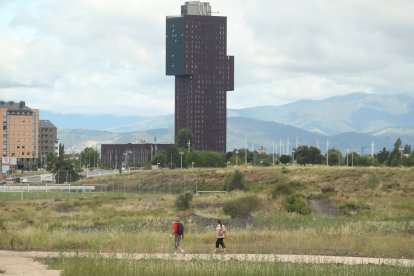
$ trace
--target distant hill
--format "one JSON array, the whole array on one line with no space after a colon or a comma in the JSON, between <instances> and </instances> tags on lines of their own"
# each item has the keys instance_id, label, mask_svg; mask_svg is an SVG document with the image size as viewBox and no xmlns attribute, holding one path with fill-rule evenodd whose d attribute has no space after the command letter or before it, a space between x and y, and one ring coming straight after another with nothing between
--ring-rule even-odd
<instances>
[{"instance_id":1,"label":"distant hill","mask_svg":"<svg viewBox=\"0 0 414 276\"><path fill-rule=\"evenodd\" d=\"M247 145L249 149L254 148L265 147L268 152L272 152L274 140L276 146L282 144L286 146L289 140L290 148L296 147L296 138L300 144L306 144L320 147L323 152L326 148L326 142L328 138L330 147L335 147L343 151L350 149L360 152L368 152L370 145L374 142L376 152L383 147L391 149L396 139L400 137L404 144L414 145L414 96L398 94L392 95L384 95L360 93L347 94L349 95L331 97L323 100L304 100L281 106L267 106L228 110L227 149L231 150L236 146L240 148L245 147L247 138ZM55 114L58 128L58 136L65 145L75 151L89 145L105 143L124 143L144 140L152 143L155 139L159 142L174 142L174 115L165 115L148 118L134 117L63 115ZM43 115L55 116L53 114L41 113L42 119L49 119ZM61 125L70 126L62 129Z\"/></svg>"},{"instance_id":2,"label":"distant hill","mask_svg":"<svg viewBox=\"0 0 414 276\"><path fill-rule=\"evenodd\" d=\"M323 100L304 100L281 106L265 106L240 109L229 109L228 114L229 117L242 117L281 123L294 126L309 131L316 132L327 135L333 135L346 132L357 132L364 133L376 131L380 129L393 127L404 128L414 128L414 96L410 96L401 94L388 95L359 93L347 94L349 95L331 97Z\"/></svg>"},{"instance_id":3,"label":"distant hill","mask_svg":"<svg viewBox=\"0 0 414 276\"><path fill-rule=\"evenodd\" d=\"M414 96L399 94L389 95L358 93L332 97L322 100L304 100L281 106L264 106L241 109L228 109L228 118L240 117L273 122L289 125L309 131L326 135L334 135L346 132L371 133L385 128L414 128ZM107 115L97 116L73 115L66 115L41 112L40 118L50 120L59 128L107 130L113 132L120 132L143 131L162 128L174 128L174 114L146 118L142 117L119 117Z\"/></svg>"},{"instance_id":4,"label":"distant hill","mask_svg":"<svg viewBox=\"0 0 414 276\"><path fill-rule=\"evenodd\" d=\"M94 147L103 144L130 143L135 143L143 140L147 142L154 142L154 140L159 143L173 143L173 133L172 129L155 129L144 131L122 132L113 132L98 130L76 129L63 129L58 131L58 135L61 143L64 143L66 152L80 152L86 147Z\"/></svg>"},{"instance_id":5,"label":"distant hill","mask_svg":"<svg viewBox=\"0 0 414 276\"><path fill-rule=\"evenodd\" d=\"M281 148L285 151L289 140L289 149L296 147L296 137L299 145L305 144L312 146L319 146L322 152L325 152L327 139L331 148L338 148L344 152L348 149L353 150L359 153L370 153L370 144L374 141L376 152L384 147L391 149L395 141L394 134L381 135L377 133L374 135L351 132L331 136L327 136L307 131L287 125L273 122L269 122L239 117L228 118L227 145L227 150L230 151L235 147L240 148L245 148L247 139L247 145L248 149L254 148L256 150L262 147L269 153L273 151L273 141L275 144L275 151L280 153ZM157 142L173 142L173 127L142 131L124 132L114 132L94 130L67 129L59 130L59 137L68 152L79 152L85 147L99 145L103 143L134 143L138 141L144 140L148 142L153 142L155 138ZM402 136L404 144L408 142Z\"/></svg>"}]
</instances>

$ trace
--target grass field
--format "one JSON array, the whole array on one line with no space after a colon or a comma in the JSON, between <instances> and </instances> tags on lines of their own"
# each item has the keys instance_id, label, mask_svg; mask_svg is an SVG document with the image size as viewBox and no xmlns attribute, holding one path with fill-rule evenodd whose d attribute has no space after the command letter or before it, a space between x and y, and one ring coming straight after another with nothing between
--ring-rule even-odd
<instances>
[{"instance_id":1,"label":"grass field","mask_svg":"<svg viewBox=\"0 0 414 276\"><path fill-rule=\"evenodd\" d=\"M142 260L107 258L92 255L88 257L52 258L40 260L54 269L58 269L63 270L62 276L83 275L98 275L102 276L106 275L110 276L115 275L215 275L365 275L409 275L414 272L412 268L392 266L364 265L315 264L298 264L271 262L272 263L258 262L251 262L232 260L233 261L210 260L203 261L197 260L185 261L163 260Z\"/></svg>"},{"instance_id":2,"label":"grass field","mask_svg":"<svg viewBox=\"0 0 414 276\"><path fill-rule=\"evenodd\" d=\"M169 237L173 221L177 214L182 215L186 228L186 235L182 246L191 253L208 253L213 249L215 240L214 233L215 219L222 218L228 230L226 241L229 253L243 253L306 254L404 258L414 259L414 169L398 168L369 168L297 167L238 168L243 172L247 187L245 192L239 191L222 194L212 194L194 195L191 210L181 213L175 210L174 203L178 193L187 190L223 190L225 177L234 169L208 169L147 171L115 176L95 178L98 192L90 193L24 193L22 198L22 193L0 193L0 209L2 215L0 219L0 248L23 250L64 250L153 253L168 253L172 251L172 241ZM277 185L293 183L294 193L305 199L327 200L341 214L333 216L315 212L308 215L301 215L287 211L283 204L286 194L274 192ZM233 219L223 213L223 206L228 202L246 195L256 196L260 201L260 208L248 216ZM294 269L306 271L314 268L295 264ZM272 269L291 269L289 265L275 265ZM143 263L131 261L131 267L141 267ZM351 269L377 269L369 267L352 267ZM168 267L168 262L160 262L159 267ZM332 265L325 268L333 271L339 267ZM201 267L209 265L215 265L199 263ZM88 260L75 260L82 263ZM324 194L323 189L330 191Z\"/></svg>"}]
</instances>

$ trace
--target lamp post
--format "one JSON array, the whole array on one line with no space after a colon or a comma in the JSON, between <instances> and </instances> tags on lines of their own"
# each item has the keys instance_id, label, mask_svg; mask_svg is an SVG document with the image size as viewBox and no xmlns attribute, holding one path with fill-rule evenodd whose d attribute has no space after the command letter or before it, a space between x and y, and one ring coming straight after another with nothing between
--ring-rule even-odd
<instances>
[{"instance_id":1,"label":"lamp post","mask_svg":"<svg viewBox=\"0 0 414 276\"><path fill-rule=\"evenodd\" d=\"M353 168L353 150L351 153L351 165Z\"/></svg>"},{"instance_id":2,"label":"lamp post","mask_svg":"<svg viewBox=\"0 0 414 276\"><path fill-rule=\"evenodd\" d=\"M182 163L183 165L182 160L184 152L179 152L180 156L181 164L181 171L182 169Z\"/></svg>"},{"instance_id":3,"label":"lamp post","mask_svg":"<svg viewBox=\"0 0 414 276\"><path fill-rule=\"evenodd\" d=\"M326 143L326 165L329 166L329 142L327 138Z\"/></svg>"},{"instance_id":4,"label":"lamp post","mask_svg":"<svg viewBox=\"0 0 414 276\"><path fill-rule=\"evenodd\" d=\"M195 162L192 162L192 170L194 167Z\"/></svg>"},{"instance_id":5,"label":"lamp post","mask_svg":"<svg viewBox=\"0 0 414 276\"><path fill-rule=\"evenodd\" d=\"M346 156L347 168L348 166L348 161L349 149L347 149L346 152Z\"/></svg>"},{"instance_id":6,"label":"lamp post","mask_svg":"<svg viewBox=\"0 0 414 276\"><path fill-rule=\"evenodd\" d=\"M235 151L236 155L236 166L238 166L238 155L239 151L237 150Z\"/></svg>"}]
</instances>

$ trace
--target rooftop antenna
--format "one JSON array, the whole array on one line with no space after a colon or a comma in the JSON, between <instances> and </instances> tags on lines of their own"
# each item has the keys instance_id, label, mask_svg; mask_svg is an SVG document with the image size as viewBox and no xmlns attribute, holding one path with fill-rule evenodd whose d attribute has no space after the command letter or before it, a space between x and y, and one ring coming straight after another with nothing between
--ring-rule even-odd
<instances>
[{"instance_id":1,"label":"rooftop antenna","mask_svg":"<svg viewBox=\"0 0 414 276\"><path fill-rule=\"evenodd\" d=\"M201 14L202 16L201 8L201 4L200 0L197 2L199 2L198 7L200 16Z\"/></svg>"}]
</instances>

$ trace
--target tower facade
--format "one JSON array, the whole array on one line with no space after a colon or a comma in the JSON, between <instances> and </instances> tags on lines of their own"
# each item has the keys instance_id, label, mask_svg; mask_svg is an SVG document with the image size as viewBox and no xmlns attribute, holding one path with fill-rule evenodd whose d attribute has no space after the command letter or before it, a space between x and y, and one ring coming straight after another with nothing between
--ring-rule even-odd
<instances>
[{"instance_id":1,"label":"tower facade","mask_svg":"<svg viewBox=\"0 0 414 276\"><path fill-rule=\"evenodd\" d=\"M211 16L211 7L208 2L190 1L181 6L181 16L169 16L166 20L166 75L175 75L175 137L180 129L187 128L191 130L194 136L193 145L197 150L211 150L226 153L226 115L227 91L234 91L234 56L227 56L227 18L222 16Z\"/></svg>"}]
</instances>

